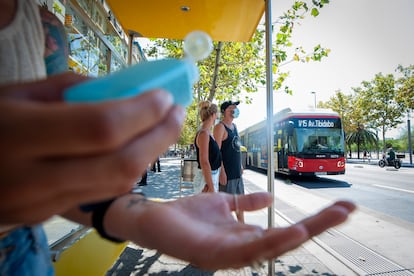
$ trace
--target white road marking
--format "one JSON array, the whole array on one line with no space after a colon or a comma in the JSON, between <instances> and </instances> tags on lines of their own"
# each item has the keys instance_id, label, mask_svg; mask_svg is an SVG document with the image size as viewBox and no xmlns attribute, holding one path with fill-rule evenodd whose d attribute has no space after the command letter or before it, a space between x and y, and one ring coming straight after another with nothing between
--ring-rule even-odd
<instances>
[{"instance_id":1,"label":"white road marking","mask_svg":"<svg viewBox=\"0 0 414 276\"><path fill-rule=\"evenodd\" d=\"M413 193L414 195L414 191L403 189L392 187L382 185L378 185L374 184L373 186L375 186L388 189L400 191L411 193Z\"/></svg>"}]
</instances>

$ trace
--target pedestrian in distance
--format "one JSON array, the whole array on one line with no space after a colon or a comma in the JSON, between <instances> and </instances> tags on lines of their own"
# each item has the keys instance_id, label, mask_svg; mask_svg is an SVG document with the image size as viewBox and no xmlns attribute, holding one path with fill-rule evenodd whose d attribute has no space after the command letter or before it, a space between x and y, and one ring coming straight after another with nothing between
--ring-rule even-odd
<instances>
[{"instance_id":1,"label":"pedestrian in distance","mask_svg":"<svg viewBox=\"0 0 414 276\"><path fill-rule=\"evenodd\" d=\"M146 169L141 177L140 181L138 182L138 186L145 186L147 185L147 181L148 175L147 169Z\"/></svg>"},{"instance_id":2,"label":"pedestrian in distance","mask_svg":"<svg viewBox=\"0 0 414 276\"><path fill-rule=\"evenodd\" d=\"M152 164L152 168L150 169L154 172L156 172L158 168L158 173L159 172L161 172L160 162L160 158L158 156L157 158Z\"/></svg>"}]
</instances>

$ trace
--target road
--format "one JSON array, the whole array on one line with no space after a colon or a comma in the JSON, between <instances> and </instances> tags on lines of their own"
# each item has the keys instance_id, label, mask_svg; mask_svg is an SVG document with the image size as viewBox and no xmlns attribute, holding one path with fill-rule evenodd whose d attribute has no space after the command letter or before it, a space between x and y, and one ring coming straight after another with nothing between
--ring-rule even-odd
<instances>
[{"instance_id":1,"label":"road","mask_svg":"<svg viewBox=\"0 0 414 276\"><path fill-rule=\"evenodd\" d=\"M414 218L413 214L414 206L414 168L403 168L399 170L382 168L373 165L348 163L346 174L337 176L320 176L313 178L287 177L275 177L275 208L282 218L287 218L291 221L297 221L310 214L314 213L337 199L351 199L357 204L358 209L350 218L348 222L330 231L320 235L318 239L337 255L359 271L358 275L364 275L395 271L400 271L402 274L386 274L390 275L414 275L414 260L412 256L412 248L414 248ZM246 170L243 176L246 181L247 192L253 192L261 190L267 190L267 175ZM276 216L276 224L281 220Z\"/></svg>"},{"instance_id":2,"label":"road","mask_svg":"<svg viewBox=\"0 0 414 276\"><path fill-rule=\"evenodd\" d=\"M346 198L351 199L359 205L411 223L414 223L414 168L401 168L397 170L393 168L381 168L375 165L357 164L347 164L347 170L345 175L331 176L320 176L315 179L304 179L296 178L291 181L296 184L333 199Z\"/></svg>"}]
</instances>

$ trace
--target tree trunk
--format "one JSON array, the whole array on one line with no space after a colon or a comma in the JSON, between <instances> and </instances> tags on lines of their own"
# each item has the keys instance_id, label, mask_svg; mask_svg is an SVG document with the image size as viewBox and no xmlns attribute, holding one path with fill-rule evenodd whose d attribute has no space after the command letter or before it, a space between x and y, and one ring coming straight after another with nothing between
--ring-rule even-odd
<instances>
[{"instance_id":1,"label":"tree trunk","mask_svg":"<svg viewBox=\"0 0 414 276\"><path fill-rule=\"evenodd\" d=\"M357 145L357 158L360 159L360 137L358 134Z\"/></svg>"},{"instance_id":2,"label":"tree trunk","mask_svg":"<svg viewBox=\"0 0 414 276\"><path fill-rule=\"evenodd\" d=\"M216 55L215 64L212 82L210 91L209 95L208 100L211 101L214 99L215 94L217 85L216 86L217 82L219 67L220 56L221 54L222 42L220 41L217 46L216 51Z\"/></svg>"}]
</instances>

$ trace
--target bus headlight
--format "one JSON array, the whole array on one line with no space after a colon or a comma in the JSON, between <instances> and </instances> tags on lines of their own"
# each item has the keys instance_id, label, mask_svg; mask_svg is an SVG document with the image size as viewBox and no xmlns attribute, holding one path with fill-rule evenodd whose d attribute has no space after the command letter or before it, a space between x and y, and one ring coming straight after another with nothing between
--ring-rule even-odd
<instances>
[{"instance_id":1,"label":"bus headlight","mask_svg":"<svg viewBox=\"0 0 414 276\"><path fill-rule=\"evenodd\" d=\"M337 162L337 166L338 168L342 168L345 167L345 162L341 160Z\"/></svg>"}]
</instances>

